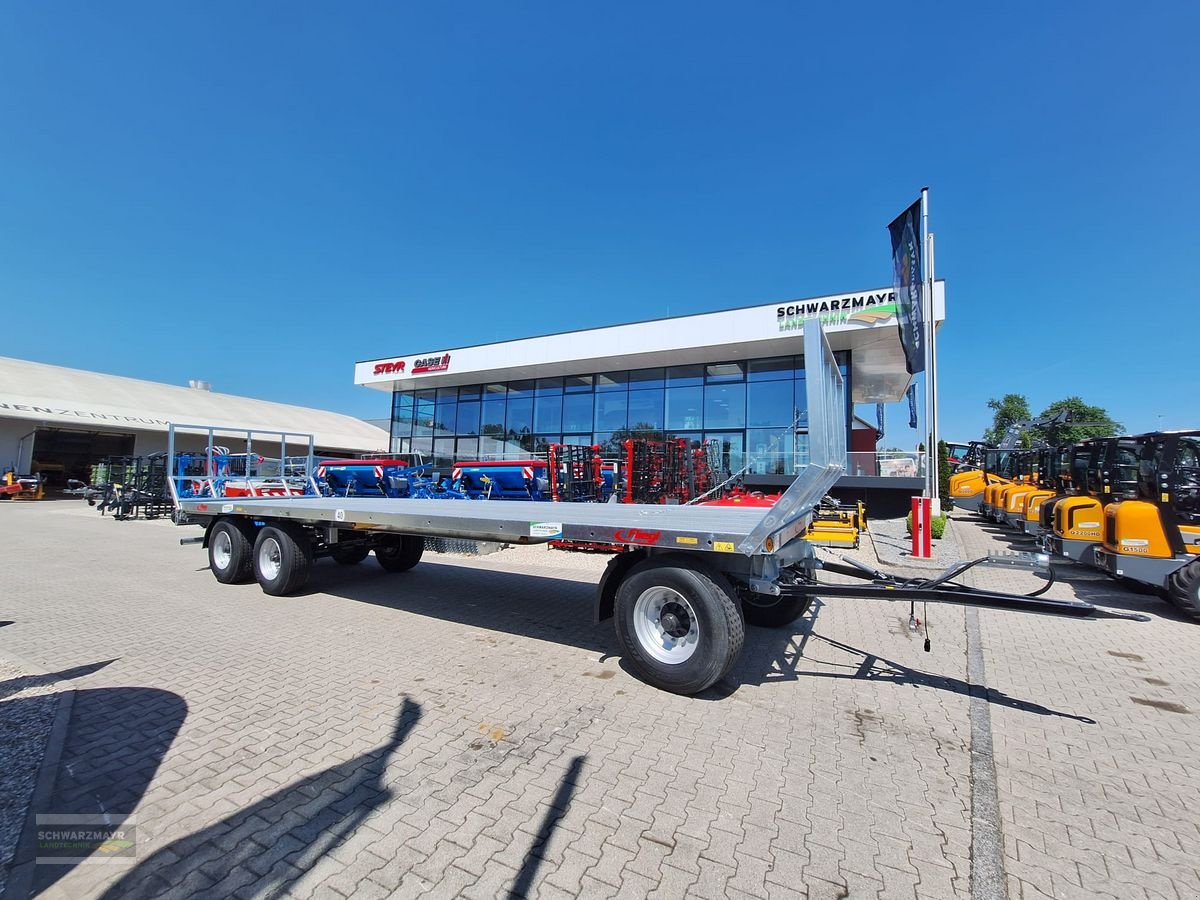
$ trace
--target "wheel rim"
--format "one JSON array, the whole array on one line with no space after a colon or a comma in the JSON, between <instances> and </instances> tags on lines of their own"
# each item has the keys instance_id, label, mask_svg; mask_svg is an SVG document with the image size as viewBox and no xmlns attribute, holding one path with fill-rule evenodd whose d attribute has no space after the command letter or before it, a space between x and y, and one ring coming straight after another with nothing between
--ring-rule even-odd
<instances>
[{"instance_id":1,"label":"wheel rim","mask_svg":"<svg viewBox=\"0 0 1200 900\"><path fill-rule=\"evenodd\" d=\"M689 601L680 592L668 587L654 587L643 592L637 599L634 609L634 630L640 646L657 661L672 665L680 664L688 660L695 652L700 634L696 613Z\"/></svg>"},{"instance_id":2,"label":"wheel rim","mask_svg":"<svg viewBox=\"0 0 1200 900\"><path fill-rule=\"evenodd\" d=\"M268 537L263 540L258 555L259 571L265 580L271 581L277 578L282 568L282 552L279 542L274 538Z\"/></svg>"},{"instance_id":3,"label":"wheel rim","mask_svg":"<svg viewBox=\"0 0 1200 900\"><path fill-rule=\"evenodd\" d=\"M222 530L217 534L212 543L212 553L213 561L217 568L223 571L228 569L230 565L232 557L232 541L227 531Z\"/></svg>"}]
</instances>

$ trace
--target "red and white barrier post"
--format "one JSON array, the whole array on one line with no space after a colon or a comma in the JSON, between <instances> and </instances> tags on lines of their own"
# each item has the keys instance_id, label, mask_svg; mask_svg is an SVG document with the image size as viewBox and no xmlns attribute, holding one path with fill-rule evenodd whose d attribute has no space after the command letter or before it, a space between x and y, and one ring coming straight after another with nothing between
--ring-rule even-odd
<instances>
[{"instance_id":1,"label":"red and white barrier post","mask_svg":"<svg viewBox=\"0 0 1200 900\"><path fill-rule=\"evenodd\" d=\"M932 554L930 519L932 503L929 497L912 497L912 556L919 558L931 558Z\"/></svg>"}]
</instances>

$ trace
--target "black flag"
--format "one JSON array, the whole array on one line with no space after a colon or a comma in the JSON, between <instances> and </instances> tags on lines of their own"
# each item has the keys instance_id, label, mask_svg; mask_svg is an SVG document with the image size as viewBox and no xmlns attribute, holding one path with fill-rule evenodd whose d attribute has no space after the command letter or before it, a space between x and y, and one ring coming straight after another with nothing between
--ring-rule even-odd
<instances>
[{"instance_id":1,"label":"black flag","mask_svg":"<svg viewBox=\"0 0 1200 900\"><path fill-rule=\"evenodd\" d=\"M893 273L893 285L896 297L900 338L905 355L907 371L912 374L924 371L925 341L923 314L923 275L921 229L921 203L919 199L889 225L892 247Z\"/></svg>"}]
</instances>

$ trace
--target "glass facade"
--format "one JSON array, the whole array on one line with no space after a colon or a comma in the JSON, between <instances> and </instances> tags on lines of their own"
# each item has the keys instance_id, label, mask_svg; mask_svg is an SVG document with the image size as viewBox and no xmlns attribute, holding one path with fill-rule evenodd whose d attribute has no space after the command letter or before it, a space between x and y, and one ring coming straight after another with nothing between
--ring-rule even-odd
<instances>
[{"instance_id":1,"label":"glass facade","mask_svg":"<svg viewBox=\"0 0 1200 900\"><path fill-rule=\"evenodd\" d=\"M520 458L545 452L551 443L600 444L606 457L619 458L626 438L686 437L695 442L720 439L725 462L732 472L748 465L753 473L791 475L808 462L808 448L804 361L801 355L752 360L675 366L399 392L392 395L392 452L420 452L440 467L474 459ZM848 352L836 353L850 396ZM798 423L797 434L789 433L792 423ZM847 422L852 413L847 399Z\"/></svg>"}]
</instances>

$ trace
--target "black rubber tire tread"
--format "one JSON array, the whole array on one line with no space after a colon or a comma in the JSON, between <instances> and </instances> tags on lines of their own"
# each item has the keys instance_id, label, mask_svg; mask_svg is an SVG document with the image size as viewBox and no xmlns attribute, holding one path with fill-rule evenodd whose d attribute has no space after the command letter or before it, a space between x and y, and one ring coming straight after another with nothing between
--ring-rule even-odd
<instances>
[{"instance_id":1,"label":"black rubber tire tread","mask_svg":"<svg viewBox=\"0 0 1200 900\"><path fill-rule=\"evenodd\" d=\"M329 552L331 558L340 565L357 565L367 558L371 551L370 546L364 543L345 546L336 544L330 547Z\"/></svg>"},{"instance_id":2,"label":"black rubber tire tread","mask_svg":"<svg viewBox=\"0 0 1200 900\"><path fill-rule=\"evenodd\" d=\"M423 537L408 535L388 535L378 538L375 548L375 557L380 566L390 572L402 572L410 570L421 560L424 551L425 541Z\"/></svg>"},{"instance_id":3,"label":"black rubber tire tread","mask_svg":"<svg viewBox=\"0 0 1200 900\"><path fill-rule=\"evenodd\" d=\"M742 607L745 620L749 625L766 628L778 628L788 626L806 612L811 605L813 598L811 594L784 596L772 598L775 602L767 606L755 601L766 601L767 597L756 593L743 600Z\"/></svg>"},{"instance_id":4,"label":"black rubber tire tread","mask_svg":"<svg viewBox=\"0 0 1200 900\"><path fill-rule=\"evenodd\" d=\"M733 588L725 577L686 557L663 556L649 558L635 565L617 588L615 614L617 635L627 663L640 679L657 688L678 694L689 695L699 693L720 680L737 664L745 639L745 628L740 603ZM657 661L642 652L633 625L633 610L640 593L654 586L670 586L687 597L700 621L701 639L693 655L683 663L672 665Z\"/></svg>"},{"instance_id":5,"label":"black rubber tire tread","mask_svg":"<svg viewBox=\"0 0 1200 900\"><path fill-rule=\"evenodd\" d=\"M226 520L218 520L208 535L209 568L218 582L225 584L235 584L246 583L253 580L253 543L236 523ZM231 558L229 567L223 571L218 570L213 559L213 543L219 533L228 533L231 543Z\"/></svg>"},{"instance_id":6,"label":"black rubber tire tread","mask_svg":"<svg viewBox=\"0 0 1200 900\"><path fill-rule=\"evenodd\" d=\"M253 555L255 577L265 593L274 596L284 596L301 588L308 581L312 559L311 549L305 535L297 530L281 524L263 527L256 538ZM275 579L265 579L257 563L261 545L272 537L279 543L281 554L281 569Z\"/></svg>"},{"instance_id":7,"label":"black rubber tire tread","mask_svg":"<svg viewBox=\"0 0 1200 900\"><path fill-rule=\"evenodd\" d=\"M1200 621L1200 559L1195 559L1172 574L1169 580L1169 596L1171 601L1183 614Z\"/></svg>"}]
</instances>

